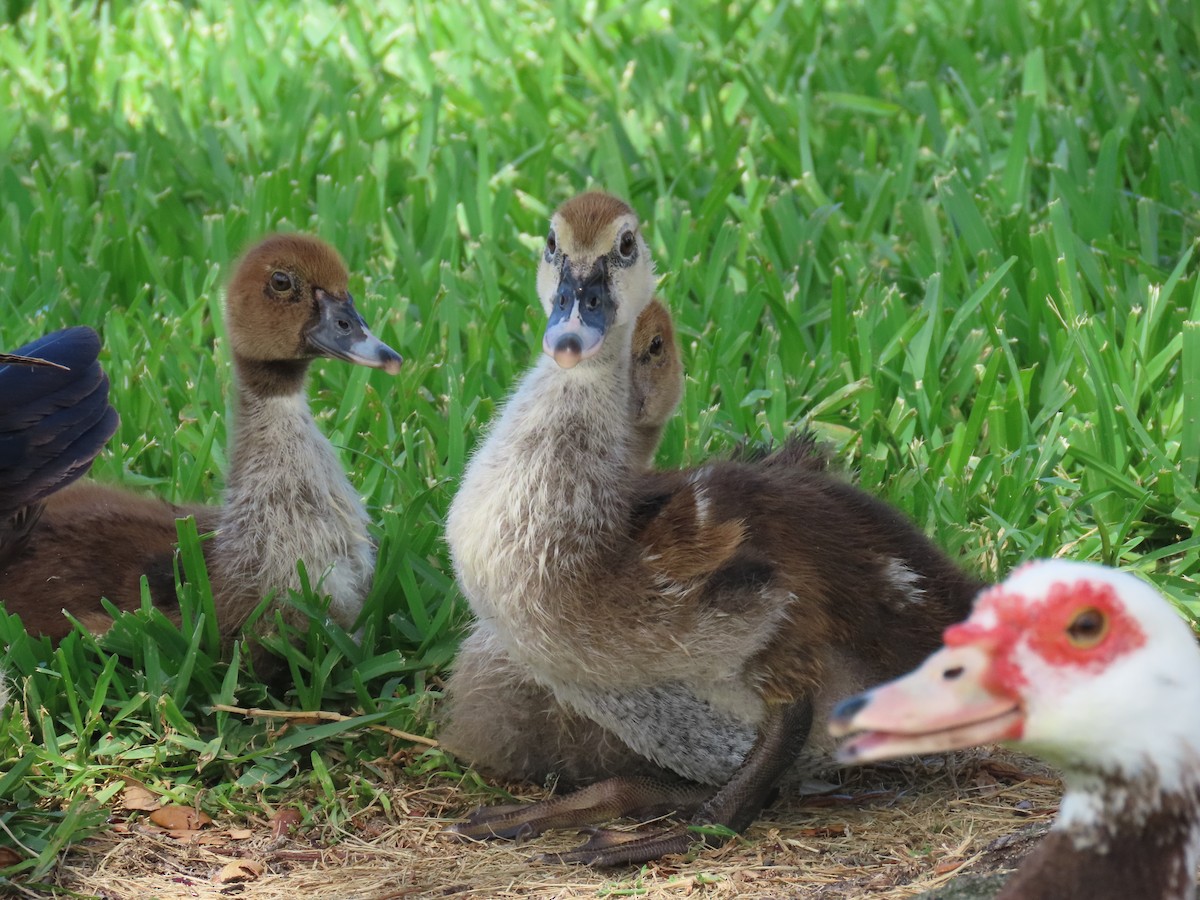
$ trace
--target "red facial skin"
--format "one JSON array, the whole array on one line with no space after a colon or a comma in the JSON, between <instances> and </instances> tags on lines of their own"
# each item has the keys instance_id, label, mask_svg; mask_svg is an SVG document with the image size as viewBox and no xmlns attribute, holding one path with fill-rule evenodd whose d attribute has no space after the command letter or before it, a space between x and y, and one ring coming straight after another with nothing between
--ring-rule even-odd
<instances>
[{"instance_id":1,"label":"red facial skin","mask_svg":"<svg viewBox=\"0 0 1200 900\"><path fill-rule=\"evenodd\" d=\"M999 741L1018 741L1026 737L1029 703L1038 692L1065 691L1072 676L1097 674L1124 655L1148 643L1144 630L1119 601L1116 590L1100 579L1080 578L1021 585L1022 591L1003 585L981 594L970 619L944 631L944 647L909 674L849 700L840 715L836 709L829 726L834 736L852 736L838 752L841 760L857 762L886 759L916 753L940 752Z\"/></svg>"},{"instance_id":2,"label":"red facial skin","mask_svg":"<svg viewBox=\"0 0 1200 900\"><path fill-rule=\"evenodd\" d=\"M981 612L991 612L998 621L990 627L970 621L949 627L943 635L946 647L958 647L972 644L989 648L994 661L983 677L983 683L989 690L1005 696L1018 697L1027 680L1016 659L1016 647L1022 640L1051 666L1099 672L1117 658L1144 645L1146 638L1136 621L1126 613L1111 586L1099 582L1081 580L1071 584L1060 582L1051 585L1043 602L1031 602L1000 587L993 588L979 597L973 618ZM1078 616L1088 610L1094 610L1102 616L1105 624L1099 635L1084 639L1071 635L1071 626Z\"/></svg>"}]
</instances>

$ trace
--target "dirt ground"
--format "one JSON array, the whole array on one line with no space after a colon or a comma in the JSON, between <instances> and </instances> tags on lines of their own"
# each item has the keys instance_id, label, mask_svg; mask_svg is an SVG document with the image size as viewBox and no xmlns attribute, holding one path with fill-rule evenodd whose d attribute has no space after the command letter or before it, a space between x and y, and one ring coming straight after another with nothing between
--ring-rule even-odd
<instances>
[{"instance_id":1,"label":"dirt ground","mask_svg":"<svg viewBox=\"0 0 1200 900\"><path fill-rule=\"evenodd\" d=\"M170 832L138 816L71 850L50 880L65 890L112 900L237 897L251 900L433 898L697 897L702 898L862 898L900 900L943 886L962 875L1008 868L1033 844L1055 814L1060 790L1055 774L1038 761L994 748L848 772L836 790L818 796L783 796L741 839L724 847L667 859L635 870L602 870L531 862L541 852L569 849L583 841L577 834L547 834L524 844L462 842L442 830L481 801L452 785L395 785L389 796L391 813L355 818L350 828L314 828L272 838L270 829L218 821L194 831ZM536 800L545 792L517 789L521 796Z\"/></svg>"}]
</instances>

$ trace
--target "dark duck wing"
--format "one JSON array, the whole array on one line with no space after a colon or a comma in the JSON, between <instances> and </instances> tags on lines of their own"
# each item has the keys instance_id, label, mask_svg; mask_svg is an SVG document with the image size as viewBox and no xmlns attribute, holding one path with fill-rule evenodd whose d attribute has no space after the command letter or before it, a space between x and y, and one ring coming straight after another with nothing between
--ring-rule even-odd
<instances>
[{"instance_id":1,"label":"dark duck wing","mask_svg":"<svg viewBox=\"0 0 1200 900\"><path fill-rule=\"evenodd\" d=\"M98 334L88 326L76 326L47 335L3 356L0 376L0 562L13 553L37 518L41 501L82 476L116 429L120 419L108 399L109 382L97 359L101 344Z\"/></svg>"}]
</instances>

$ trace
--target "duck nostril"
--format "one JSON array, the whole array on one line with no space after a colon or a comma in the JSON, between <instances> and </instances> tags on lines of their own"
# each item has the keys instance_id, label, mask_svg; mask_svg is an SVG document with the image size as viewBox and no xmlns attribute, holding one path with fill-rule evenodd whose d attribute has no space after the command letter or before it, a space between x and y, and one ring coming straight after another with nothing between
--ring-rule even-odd
<instances>
[{"instance_id":1,"label":"duck nostril","mask_svg":"<svg viewBox=\"0 0 1200 900\"><path fill-rule=\"evenodd\" d=\"M964 674L964 667L960 665L948 669L943 672L943 679L949 681L957 680L959 678Z\"/></svg>"},{"instance_id":2,"label":"duck nostril","mask_svg":"<svg viewBox=\"0 0 1200 900\"><path fill-rule=\"evenodd\" d=\"M851 719L861 711L869 702L869 697L865 694L861 694L844 700L840 703L832 710L830 718L834 721L846 721Z\"/></svg>"}]
</instances>

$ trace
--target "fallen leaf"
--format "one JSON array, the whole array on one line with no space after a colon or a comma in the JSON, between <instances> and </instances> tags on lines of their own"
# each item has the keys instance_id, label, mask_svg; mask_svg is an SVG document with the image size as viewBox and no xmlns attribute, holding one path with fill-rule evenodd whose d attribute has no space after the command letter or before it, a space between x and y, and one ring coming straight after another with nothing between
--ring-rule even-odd
<instances>
[{"instance_id":1,"label":"fallen leaf","mask_svg":"<svg viewBox=\"0 0 1200 900\"><path fill-rule=\"evenodd\" d=\"M956 870L964 864L964 860L960 859L941 860L935 865L934 874L939 876Z\"/></svg>"},{"instance_id":2,"label":"fallen leaf","mask_svg":"<svg viewBox=\"0 0 1200 900\"><path fill-rule=\"evenodd\" d=\"M292 808L278 810L271 819L272 831L272 838L278 838L287 834L299 826L303 819L303 815L299 810Z\"/></svg>"},{"instance_id":3,"label":"fallen leaf","mask_svg":"<svg viewBox=\"0 0 1200 900\"><path fill-rule=\"evenodd\" d=\"M253 881L262 875L264 868L262 864L254 860L247 859L228 863L219 870L214 877L214 881L218 883L237 883Z\"/></svg>"},{"instance_id":4,"label":"fallen leaf","mask_svg":"<svg viewBox=\"0 0 1200 900\"><path fill-rule=\"evenodd\" d=\"M142 785L132 781L128 781L122 791L121 796L121 805L125 810L153 811L158 810L162 805L162 799L150 791Z\"/></svg>"},{"instance_id":5,"label":"fallen leaf","mask_svg":"<svg viewBox=\"0 0 1200 900\"><path fill-rule=\"evenodd\" d=\"M0 847L0 868L11 866L20 862L23 858L9 847Z\"/></svg>"},{"instance_id":6,"label":"fallen leaf","mask_svg":"<svg viewBox=\"0 0 1200 900\"><path fill-rule=\"evenodd\" d=\"M172 804L158 809L152 812L149 817L152 822L171 831L177 831L196 830L212 823L211 818L201 811L188 807Z\"/></svg>"},{"instance_id":7,"label":"fallen leaf","mask_svg":"<svg viewBox=\"0 0 1200 900\"><path fill-rule=\"evenodd\" d=\"M233 829L229 831L229 838L233 840L245 840L251 838L254 832L250 829Z\"/></svg>"}]
</instances>

